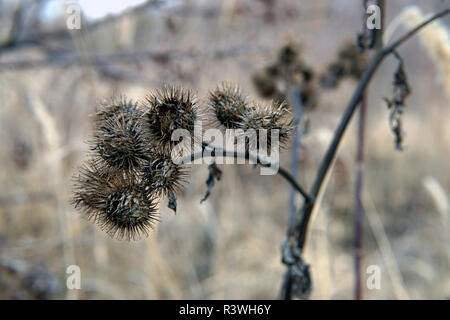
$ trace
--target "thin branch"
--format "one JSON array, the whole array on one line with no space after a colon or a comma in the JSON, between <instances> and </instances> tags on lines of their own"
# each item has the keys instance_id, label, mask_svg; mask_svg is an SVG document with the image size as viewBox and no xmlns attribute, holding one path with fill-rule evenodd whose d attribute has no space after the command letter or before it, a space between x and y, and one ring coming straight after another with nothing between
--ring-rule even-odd
<instances>
[{"instance_id":1,"label":"thin branch","mask_svg":"<svg viewBox=\"0 0 450 320\"><path fill-rule=\"evenodd\" d=\"M448 8L436 14L414 28L401 37L391 45L387 46L382 50L387 52L385 54L391 53L393 51L421 29L430 23L450 13L450 8Z\"/></svg>"},{"instance_id":2,"label":"thin branch","mask_svg":"<svg viewBox=\"0 0 450 320\"><path fill-rule=\"evenodd\" d=\"M309 194L303 189L289 172L285 169L279 166L278 173L279 174L283 177L291 184L293 188L299 192L304 198L307 203L311 202L312 200Z\"/></svg>"},{"instance_id":3,"label":"thin branch","mask_svg":"<svg viewBox=\"0 0 450 320\"><path fill-rule=\"evenodd\" d=\"M355 300L361 300L363 296L362 289L362 275L361 271L362 267L363 250L362 246L363 236L363 223L364 209L362 199L363 182L364 172L363 170L364 166L364 149L365 141L367 101L367 93L364 93L362 97L361 106L359 112L358 134L357 139L356 179L355 184L355 200L354 223L354 243L355 255L354 259L355 267L354 271L355 277Z\"/></svg>"},{"instance_id":4,"label":"thin branch","mask_svg":"<svg viewBox=\"0 0 450 320\"><path fill-rule=\"evenodd\" d=\"M118 63L138 63L152 60L156 62L165 63L172 60L184 58L195 58L199 56L206 55L219 59L240 55L260 53L265 53L269 51L268 48L258 46L236 45L231 47L202 51L183 51L179 50L163 51L140 51L90 55L88 61L78 54L72 54L52 55L45 59L33 60L25 60L0 63L0 70L16 70L33 69L51 67L66 67L72 65L76 65L80 66L91 65L102 67L109 64Z\"/></svg>"},{"instance_id":5,"label":"thin branch","mask_svg":"<svg viewBox=\"0 0 450 320\"><path fill-rule=\"evenodd\" d=\"M354 221L354 276L355 280L354 285L354 296L355 300L363 300L362 271L363 249L363 231L364 207L362 198L364 183L364 153L366 136L366 132L368 100L368 90L365 90L361 99L361 105L359 111L358 125L357 144L356 169L355 194ZM367 34L370 38L371 45L368 49L376 52L382 48L382 42L384 26L385 4L385 0L363 0L363 8L364 14L363 23L363 32ZM366 24L367 18L365 11L372 4L377 5L380 9L378 18L381 19L380 25L380 29L368 29ZM362 52L361 55L368 55L368 52Z\"/></svg>"},{"instance_id":6,"label":"thin branch","mask_svg":"<svg viewBox=\"0 0 450 320\"><path fill-rule=\"evenodd\" d=\"M248 152L229 151L222 148L216 147L207 143L203 143L203 149L201 152L193 153L181 159L181 163L185 163L189 161L194 161L198 159L202 159L204 156L204 148L211 148L210 155L212 157L232 157L236 159L239 158L248 160L252 163L260 165L264 167L272 167L277 163L271 163L266 160L259 157L258 155L255 157ZM305 201L309 203L312 199L305 189L303 189L292 175L285 169L278 165L278 174L282 176L286 181L290 183L292 187L296 190L304 197Z\"/></svg>"},{"instance_id":7,"label":"thin branch","mask_svg":"<svg viewBox=\"0 0 450 320\"><path fill-rule=\"evenodd\" d=\"M37 46L42 45L45 41L52 40L60 40L71 39L71 32L77 31L64 27L54 30L40 33L28 36L28 37L12 42L7 40L6 42L0 44L0 53L13 50L24 47ZM103 26L106 26L119 20L126 16L137 14L141 13L151 6L156 6L162 3L160 0L149 0L139 5L135 6L116 15L109 15L104 18L97 21L82 25L82 29L79 31L85 34L93 31Z\"/></svg>"}]
</instances>

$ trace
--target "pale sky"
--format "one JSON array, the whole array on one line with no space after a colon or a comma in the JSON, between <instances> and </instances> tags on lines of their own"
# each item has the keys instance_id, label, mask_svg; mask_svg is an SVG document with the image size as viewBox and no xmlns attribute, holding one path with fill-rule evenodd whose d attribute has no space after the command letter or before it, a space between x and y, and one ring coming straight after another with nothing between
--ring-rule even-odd
<instances>
[{"instance_id":1,"label":"pale sky","mask_svg":"<svg viewBox=\"0 0 450 320\"><path fill-rule=\"evenodd\" d=\"M128 7L137 5L146 1L144 0L79 0L77 1L80 5L85 15L90 18L95 19L100 18L108 14L116 14L128 8Z\"/></svg>"},{"instance_id":2,"label":"pale sky","mask_svg":"<svg viewBox=\"0 0 450 320\"><path fill-rule=\"evenodd\" d=\"M130 7L140 4L147 0L54 0L52 1L48 1L45 8L43 12L45 18L51 19L53 17L61 15L64 9L64 4L73 3L78 3L81 7L85 16L89 19L97 19L105 16L109 14L115 15L125 10Z\"/></svg>"}]
</instances>

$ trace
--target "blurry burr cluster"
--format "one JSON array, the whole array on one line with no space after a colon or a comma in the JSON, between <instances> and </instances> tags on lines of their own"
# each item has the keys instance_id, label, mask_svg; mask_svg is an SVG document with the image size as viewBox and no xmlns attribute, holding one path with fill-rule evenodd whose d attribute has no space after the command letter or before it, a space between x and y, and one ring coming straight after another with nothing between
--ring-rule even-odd
<instances>
[{"instance_id":1,"label":"blurry burr cluster","mask_svg":"<svg viewBox=\"0 0 450 320\"><path fill-rule=\"evenodd\" d=\"M345 78L352 78L356 80L360 78L367 67L367 57L362 54L357 44L353 41L345 42L340 49L335 60L328 65L327 72L320 78L321 86L326 89L331 88L336 88L341 80Z\"/></svg>"},{"instance_id":2,"label":"blurry burr cluster","mask_svg":"<svg viewBox=\"0 0 450 320\"><path fill-rule=\"evenodd\" d=\"M278 130L280 145L288 141L292 128L292 117L284 103L275 101L265 104L250 102L237 86L227 83L223 83L210 93L203 105L191 91L180 87L166 86L149 94L144 101L139 104L125 98L115 99L101 105L95 116L93 138L89 141L90 149L87 159L74 177L73 205L82 211L84 217L93 222L112 237L117 239L138 240L143 235L147 236L154 225L159 219L158 203L163 198L169 198L169 207L176 211L176 196L187 181L188 173L188 165L173 163L171 152L178 141L172 141L172 134L178 129L184 129L194 137L194 126L197 121L222 130L229 129L266 129L269 137L272 130Z\"/></svg>"},{"instance_id":3,"label":"blurry burr cluster","mask_svg":"<svg viewBox=\"0 0 450 320\"><path fill-rule=\"evenodd\" d=\"M293 41L289 41L279 49L275 60L253 74L252 80L256 90L261 97L265 99L273 99L280 102L289 101L289 93L297 93L301 99L302 105L305 111L310 111L314 110L318 103L318 98L321 90L335 89L343 79L348 78L359 80L367 66L367 57L363 55L357 44L353 41L347 41L340 47L336 57L327 65L325 70L317 76L315 71L302 60L301 53L301 49L299 44Z\"/></svg>"},{"instance_id":4,"label":"blurry burr cluster","mask_svg":"<svg viewBox=\"0 0 450 320\"><path fill-rule=\"evenodd\" d=\"M260 70L255 73L252 78L254 86L261 97L267 99L273 99L280 102L289 101L288 96L289 92L298 89L298 93L305 109L312 110L316 105L316 96L317 86L315 83L315 75L313 71L301 58L301 49L299 44L289 41L279 49L276 59Z\"/></svg>"}]
</instances>

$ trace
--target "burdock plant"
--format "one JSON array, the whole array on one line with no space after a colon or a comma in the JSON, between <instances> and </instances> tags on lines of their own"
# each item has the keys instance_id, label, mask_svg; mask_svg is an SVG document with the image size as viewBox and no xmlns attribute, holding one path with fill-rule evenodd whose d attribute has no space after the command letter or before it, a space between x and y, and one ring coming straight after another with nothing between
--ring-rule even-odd
<instances>
[{"instance_id":1,"label":"burdock plant","mask_svg":"<svg viewBox=\"0 0 450 320\"><path fill-rule=\"evenodd\" d=\"M207 106L209 118L205 119L195 96L191 91L180 87L166 86L149 94L144 102L139 105L130 100L122 99L112 100L107 104L102 104L95 115L93 139L90 140L90 153L89 158L75 178L74 205L82 210L86 218L98 225L112 237L117 239L138 240L142 234L147 235L154 222L158 220L157 204L161 197L169 198L169 207L176 211L176 196L187 181L187 168L185 164L175 163L172 159L171 151L178 141L172 141L172 135L178 129L184 129L194 137L194 126L197 121L207 121L217 128L234 129L266 129L268 134L268 147L271 145L271 130L278 130L281 144L287 140L292 130L292 119L289 112L281 102L266 105L250 104L239 88L229 83L224 83L209 94Z\"/></svg>"},{"instance_id":2,"label":"burdock plant","mask_svg":"<svg viewBox=\"0 0 450 320\"><path fill-rule=\"evenodd\" d=\"M176 129L183 129L188 131L194 137L194 126L196 121L201 119L201 115L197 99L191 91L180 87L172 86L166 86L161 90L157 90L151 93L147 96L146 101L142 106L145 113L143 117L142 128L145 132L147 136L149 144L159 149L164 152L169 152L178 142L172 140L172 135Z\"/></svg>"},{"instance_id":3,"label":"burdock plant","mask_svg":"<svg viewBox=\"0 0 450 320\"><path fill-rule=\"evenodd\" d=\"M155 150L150 156L150 159L145 164L142 169L142 177L144 186L149 190L159 196L163 195L169 197L174 195L180 192L184 183L186 182L187 176L187 168L183 165L174 163L169 155Z\"/></svg>"},{"instance_id":4,"label":"burdock plant","mask_svg":"<svg viewBox=\"0 0 450 320\"><path fill-rule=\"evenodd\" d=\"M143 234L147 235L158 218L157 204L161 196L169 196L169 207L176 210L176 197L185 179L185 168L171 162L171 149L178 143L171 138L177 129L185 130L195 137L195 122L202 119L200 107L191 91L178 87L169 86L151 93L139 107L130 101L103 107L96 115L94 138L91 142L91 156L75 178L73 204L81 209L85 217L98 225L111 236L120 239L136 240ZM307 298L312 290L312 282L308 264L303 260L303 253L313 212L317 209L329 173L335 160L342 139L358 106L362 104L364 93L376 71L386 57L396 52L397 48L428 24L450 13L450 7L424 21L392 43L381 47L371 58L366 67L336 68L338 77L342 75L342 69L349 69L347 73L359 78L359 82L344 112L331 141L321 161L315 178L309 190L305 190L288 171L279 166L277 173L288 181L291 185L304 199L302 206L289 222L286 239L282 246L282 261L287 267L280 296L284 299ZM293 119L283 99L277 94L270 95L276 101L266 105L248 103L238 89L224 85L209 94L209 115L213 115L212 123L225 128L279 131L281 145L288 141L293 128ZM402 111L404 101L410 92L402 62L399 58L400 64L395 75L393 99L387 99L388 106L398 114ZM204 142L202 151L208 150L210 156L248 157L248 153L231 152ZM221 178L221 171L212 162L207 181L208 190L203 200L208 197L215 181ZM288 50L278 64L291 64L299 57ZM397 144L401 143L401 121L396 117L393 127L397 136ZM355 52L351 50L342 52L340 58L345 66ZM311 74L306 68L300 68L303 81L310 82ZM267 75L277 75L278 69L266 70ZM257 165L272 166L262 161L257 154ZM189 157L195 160L196 152ZM298 72L291 75L296 79ZM330 81L331 87L336 82Z\"/></svg>"},{"instance_id":5,"label":"burdock plant","mask_svg":"<svg viewBox=\"0 0 450 320\"><path fill-rule=\"evenodd\" d=\"M270 151L272 144L271 136L273 131L277 130L278 134L279 144L280 147L285 147L294 130L293 122L293 118L285 102L279 102L273 101L270 103L255 104L249 107L243 115L240 127L244 130L252 129L257 131L260 130L265 130L267 137L267 147ZM261 144L259 140L260 136L258 135L257 145L260 146Z\"/></svg>"},{"instance_id":6,"label":"burdock plant","mask_svg":"<svg viewBox=\"0 0 450 320\"><path fill-rule=\"evenodd\" d=\"M242 127L243 118L248 109L249 105L247 97L243 95L240 88L228 82L224 82L220 85L217 88L209 93L208 100L208 106L212 116L212 126L227 129L238 129Z\"/></svg>"},{"instance_id":7,"label":"burdock plant","mask_svg":"<svg viewBox=\"0 0 450 320\"><path fill-rule=\"evenodd\" d=\"M89 159L86 164L81 167L79 174L75 178L75 185L73 201L75 207L83 209L84 217L96 224L109 235L120 240L124 238L128 240L138 240L143 232L146 235L158 219L157 202L154 194L150 192L145 192L143 185L132 177L125 175L116 169L105 166L99 166L99 163L93 159Z\"/></svg>"},{"instance_id":8,"label":"burdock plant","mask_svg":"<svg viewBox=\"0 0 450 320\"><path fill-rule=\"evenodd\" d=\"M149 148L143 132L138 121L142 117L135 104L123 101L121 104L114 103L100 110L96 115L94 139L91 143L91 149L96 156L94 159L103 163L103 165L118 169L130 173L136 173L140 168L147 156Z\"/></svg>"}]
</instances>

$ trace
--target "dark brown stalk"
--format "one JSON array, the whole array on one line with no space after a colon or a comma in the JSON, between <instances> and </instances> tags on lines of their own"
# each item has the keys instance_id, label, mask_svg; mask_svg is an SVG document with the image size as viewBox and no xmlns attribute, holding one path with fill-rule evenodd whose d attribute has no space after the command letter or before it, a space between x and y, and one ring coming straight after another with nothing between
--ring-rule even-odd
<instances>
[{"instance_id":1,"label":"dark brown stalk","mask_svg":"<svg viewBox=\"0 0 450 320\"><path fill-rule=\"evenodd\" d=\"M357 142L357 153L356 166L355 199L354 228L355 265L355 290L354 292L356 300L360 300L363 298L362 285L362 277L361 268L363 252L362 244L363 232L363 221L364 211L362 199L363 181L365 133L367 104L367 94L365 93L362 97L361 106L359 112L359 120Z\"/></svg>"},{"instance_id":2,"label":"dark brown stalk","mask_svg":"<svg viewBox=\"0 0 450 320\"><path fill-rule=\"evenodd\" d=\"M218 157L216 156L224 157L228 157L241 158L253 161L253 162L265 167L271 167L272 164L264 160L259 157L254 158L247 152L244 153L235 151L231 152L221 148L215 147L207 143L203 143L203 149L207 148L211 149L210 153L211 157ZM298 192L303 196L306 202L310 202L311 199L308 193L300 185L297 181L295 177L290 174L289 171L279 166L277 174L281 176ZM181 160L184 164L188 161L192 161L203 158L203 151L194 153Z\"/></svg>"},{"instance_id":3,"label":"dark brown stalk","mask_svg":"<svg viewBox=\"0 0 450 320\"><path fill-rule=\"evenodd\" d=\"M363 300L362 275L363 243L363 231L364 207L362 198L364 174L364 154L366 133L368 90L365 90L361 98L361 104L359 112L358 126L357 145L356 170L355 193L354 231L354 247L355 251L354 258L354 273L355 279L354 296L355 300ZM380 14L381 24L380 29L369 30L366 25L367 17L363 18L363 30L371 37L371 41L374 50L379 51L382 47L382 39L384 26L385 0L363 0L363 11L371 4L376 4L380 9ZM362 53L367 55L369 53Z\"/></svg>"}]
</instances>

